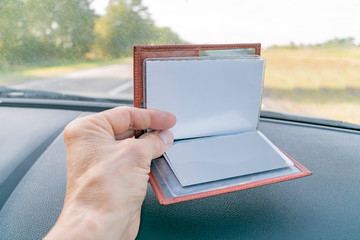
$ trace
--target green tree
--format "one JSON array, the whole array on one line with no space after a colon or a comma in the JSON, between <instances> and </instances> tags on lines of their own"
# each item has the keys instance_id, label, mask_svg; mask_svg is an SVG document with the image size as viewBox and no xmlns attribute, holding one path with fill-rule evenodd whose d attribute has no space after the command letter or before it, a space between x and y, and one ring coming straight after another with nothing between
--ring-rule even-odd
<instances>
[{"instance_id":1,"label":"green tree","mask_svg":"<svg viewBox=\"0 0 360 240\"><path fill-rule=\"evenodd\" d=\"M24 17L24 2L20 0L19 1L9 0L1 0L0 3L0 64L2 69L21 56L20 49L23 43L22 38L23 40L26 30L26 29L23 23L25 22Z\"/></svg>"},{"instance_id":2,"label":"green tree","mask_svg":"<svg viewBox=\"0 0 360 240\"><path fill-rule=\"evenodd\" d=\"M50 0L2 0L0 18L0 52L4 59L10 63L29 62L37 62L40 60L62 58L77 58L82 56L89 51L93 41L93 28L96 15L90 8L90 0L60 0L56 1Z\"/></svg>"},{"instance_id":3,"label":"green tree","mask_svg":"<svg viewBox=\"0 0 360 240\"><path fill-rule=\"evenodd\" d=\"M166 27L162 28L155 27L156 35L155 33L155 38L153 41L153 43L157 45L160 44L187 44L187 42L181 39L177 33L173 32L170 28Z\"/></svg>"},{"instance_id":4,"label":"green tree","mask_svg":"<svg viewBox=\"0 0 360 240\"><path fill-rule=\"evenodd\" d=\"M321 45L324 47L351 47L355 46L355 38L351 37L347 37L349 38L335 38L326 42Z\"/></svg>"},{"instance_id":5,"label":"green tree","mask_svg":"<svg viewBox=\"0 0 360 240\"><path fill-rule=\"evenodd\" d=\"M42 47L44 47L46 57L51 58L52 56L67 57L81 57L89 50L93 40L93 29L95 18L95 13L90 8L90 0L60 0L56 1L50 0L28 0L26 3L26 7L28 22L28 29L33 37L34 36L40 42Z\"/></svg>"},{"instance_id":6,"label":"green tree","mask_svg":"<svg viewBox=\"0 0 360 240\"><path fill-rule=\"evenodd\" d=\"M131 55L131 47L135 44L148 44L154 38L153 23L148 13L146 8L142 5L140 0L124 1L126 0L110 0L109 4L107 8L107 13L96 21L95 31L96 41L94 48L97 53L103 56L119 57Z\"/></svg>"},{"instance_id":7,"label":"green tree","mask_svg":"<svg viewBox=\"0 0 360 240\"><path fill-rule=\"evenodd\" d=\"M174 44L185 43L177 35L168 28L160 28L156 27L148 12L146 7L143 6L141 0L110 0L107 10L107 13L96 21L95 30L96 41L93 50L97 55L105 57L117 57L132 56L132 45L168 44Z\"/></svg>"}]
</instances>

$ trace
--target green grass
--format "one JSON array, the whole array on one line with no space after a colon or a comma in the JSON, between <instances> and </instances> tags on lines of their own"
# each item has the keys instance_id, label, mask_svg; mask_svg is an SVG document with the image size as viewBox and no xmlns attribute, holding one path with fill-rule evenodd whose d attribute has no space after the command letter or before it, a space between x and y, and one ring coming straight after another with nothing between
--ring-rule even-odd
<instances>
[{"instance_id":1,"label":"green grass","mask_svg":"<svg viewBox=\"0 0 360 240\"><path fill-rule=\"evenodd\" d=\"M274 49L264 50L262 55L266 58L265 85L264 95L275 101L268 110L275 110L282 109L283 111L331 119L360 124L360 47L354 47L350 48L314 48Z\"/></svg>"},{"instance_id":2,"label":"green grass","mask_svg":"<svg viewBox=\"0 0 360 240\"><path fill-rule=\"evenodd\" d=\"M123 58L119 59L91 59L69 60L61 60L44 62L33 64L34 65L11 66L6 70L0 70L0 85L11 85L28 81L45 78L53 77L65 74L84 69L87 69L107 65L130 61L131 61L131 58Z\"/></svg>"},{"instance_id":3,"label":"green grass","mask_svg":"<svg viewBox=\"0 0 360 240\"><path fill-rule=\"evenodd\" d=\"M360 124L360 47L342 48L332 48L311 47L307 48L282 48L266 49L262 51L262 56L266 57L265 85L264 95L272 100L271 104L264 104L264 110L277 111L281 111L343 121L353 123ZM39 63L29 66L12 66L6 71L0 69L0 85L10 85L31 80L52 77L61 75L79 70L117 63L132 60L128 58L126 59L94 59L72 60L52 61Z\"/></svg>"},{"instance_id":4,"label":"green grass","mask_svg":"<svg viewBox=\"0 0 360 240\"><path fill-rule=\"evenodd\" d=\"M266 68L265 81L266 87L280 89L293 89L300 88L311 89L330 88L335 89L356 88L360 88L360 47L353 48L335 49L310 48L300 49L276 49L264 50L262 55L266 58Z\"/></svg>"}]
</instances>

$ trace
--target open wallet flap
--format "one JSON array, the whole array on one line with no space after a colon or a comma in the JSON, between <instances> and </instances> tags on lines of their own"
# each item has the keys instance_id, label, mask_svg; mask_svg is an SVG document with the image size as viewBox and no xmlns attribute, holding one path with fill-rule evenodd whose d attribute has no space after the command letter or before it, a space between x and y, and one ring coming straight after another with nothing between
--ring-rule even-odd
<instances>
[{"instance_id":1,"label":"open wallet flap","mask_svg":"<svg viewBox=\"0 0 360 240\"><path fill-rule=\"evenodd\" d=\"M260 44L233 44L229 45L180 45L158 46L134 46L134 107L166 110L173 113L178 117L178 123L172 130L175 137L175 143L162 157L152 162L150 177L150 182L161 204L170 204L239 190L310 175L312 173L275 147L257 128L261 100L264 60L260 56ZM219 100L214 100L217 93L219 93ZM217 80L226 79L220 85Z\"/></svg>"}]
</instances>

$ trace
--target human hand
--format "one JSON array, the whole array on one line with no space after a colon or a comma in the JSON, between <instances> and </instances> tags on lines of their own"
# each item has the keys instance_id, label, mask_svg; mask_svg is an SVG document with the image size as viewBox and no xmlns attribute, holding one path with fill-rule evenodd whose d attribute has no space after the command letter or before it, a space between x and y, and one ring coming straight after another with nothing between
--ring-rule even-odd
<instances>
[{"instance_id":1,"label":"human hand","mask_svg":"<svg viewBox=\"0 0 360 240\"><path fill-rule=\"evenodd\" d=\"M174 115L157 110L149 110L125 107L120 107L74 120L65 128L64 139L66 144L68 165L67 182L67 188L64 206L58 221L45 239L135 239L139 227L141 206L145 196L148 182L151 160L162 155L173 144L173 134L167 130L174 125L176 120ZM144 134L138 139L132 138L135 130L143 130L152 129L156 131Z\"/></svg>"}]
</instances>

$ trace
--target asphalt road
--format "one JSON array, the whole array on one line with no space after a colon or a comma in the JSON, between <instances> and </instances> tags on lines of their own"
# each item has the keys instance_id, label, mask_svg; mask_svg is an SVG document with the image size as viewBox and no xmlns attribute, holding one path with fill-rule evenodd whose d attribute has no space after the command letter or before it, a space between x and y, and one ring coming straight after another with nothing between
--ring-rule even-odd
<instances>
[{"instance_id":1,"label":"asphalt road","mask_svg":"<svg viewBox=\"0 0 360 240\"><path fill-rule=\"evenodd\" d=\"M111 98L129 99L133 99L132 65L132 63L124 63L105 66L82 70L66 74L51 78L37 80L11 86L15 88L43 90L48 91L54 91L63 93L87 96Z\"/></svg>"}]
</instances>

